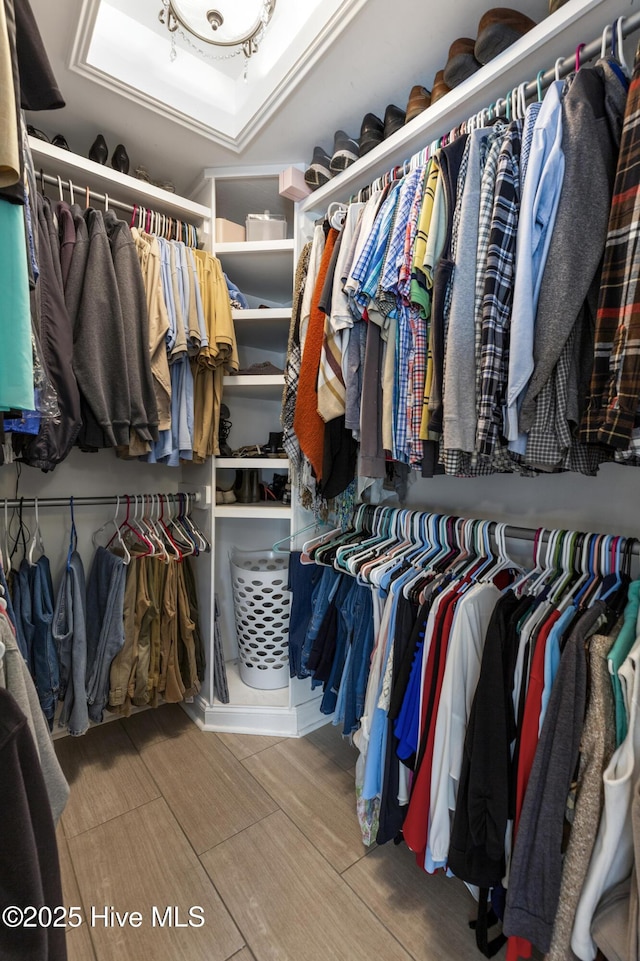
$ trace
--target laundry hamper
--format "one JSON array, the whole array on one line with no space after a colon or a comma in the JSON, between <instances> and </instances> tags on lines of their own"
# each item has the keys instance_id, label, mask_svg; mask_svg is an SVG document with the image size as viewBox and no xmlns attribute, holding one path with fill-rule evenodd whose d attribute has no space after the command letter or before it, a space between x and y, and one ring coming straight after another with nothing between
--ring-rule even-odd
<instances>
[{"instance_id":1,"label":"laundry hamper","mask_svg":"<svg viewBox=\"0 0 640 961\"><path fill-rule=\"evenodd\" d=\"M269 690L284 688L289 682L288 634L290 610L290 595L287 589L288 577L288 564L286 556L281 556L271 551L246 551L235 549L230 552L232 583L236 628L238 641L240 675L243 682L254 688Z\"/></svg>"}]
</instances>

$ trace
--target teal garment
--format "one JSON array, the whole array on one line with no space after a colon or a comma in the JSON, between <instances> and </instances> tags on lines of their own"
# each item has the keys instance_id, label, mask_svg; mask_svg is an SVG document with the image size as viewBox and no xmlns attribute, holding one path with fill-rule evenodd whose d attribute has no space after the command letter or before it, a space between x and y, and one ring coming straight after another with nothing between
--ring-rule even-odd
<instances>
[{"instance_id":1,"label":"teal garment","mask_svg":"<svg viewBox=\"0 0 640 961\"><path fill-rule=\"evenodd\" d=\"M0 320L0 409L34 410L34 382L28 271L23 206L0 199L0 289L3 295L3 302Z\"/></svg>"},{"instance_id":2,"label":"teal garment","mask_svg":"<svg viewBox=\"0 0 640 961\"><path fill-rule=\"evenodd\" d=\"M636 626L640 604L640 579L630 584L628 592L628 601L624 611L623 622L620 632L608 655L609 670L611 674L615 704L616 728L616 747L619 747L626 736L628 727L628 719L620 680L618 676L618 671L628 656L637 636Z\"/></svg>"}]
</instances>

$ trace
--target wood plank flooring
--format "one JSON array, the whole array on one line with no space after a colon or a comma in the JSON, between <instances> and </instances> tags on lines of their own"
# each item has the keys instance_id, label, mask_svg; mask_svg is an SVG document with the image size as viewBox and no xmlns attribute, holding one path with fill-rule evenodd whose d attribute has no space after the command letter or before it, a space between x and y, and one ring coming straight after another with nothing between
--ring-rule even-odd
<instances>
[{"instance_id":1,"label":"wood plank flooring","mask_svg":"<svg viewBox=\"0 0 640 961\"><path fill-rule=\"evenodd\" d=\"M387 961L477 961L479 956L467 920L474 912L474 903L465 888L454 880L423 875L404 846L363 847L355 812L353 769L357 755L330 725L301 740L199 732L178 706L166 706L91 730L85 737L58 739L55 747L71 786L71 796L58 830L64 902L81 906L85 918L90 919L91 909L141 913L141 926L108 924L99 919L67 934L69 961L369 961L374 957ZM204 925L188 927L189 908L199 906ZM164 915L171 908L171 927Z\"/></svg>"}]
</instances>

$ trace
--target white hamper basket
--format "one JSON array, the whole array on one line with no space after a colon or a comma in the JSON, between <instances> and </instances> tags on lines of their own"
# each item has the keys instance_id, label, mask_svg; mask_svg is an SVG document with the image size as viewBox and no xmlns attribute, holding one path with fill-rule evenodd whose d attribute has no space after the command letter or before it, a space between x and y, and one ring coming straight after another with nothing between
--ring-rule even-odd
<instances>
[{"instance_id":1,"label":"white hamper basket","mask_svg":"<svg viewBox=\"0 0 640 961\"><path fill-rule=\"evenodd\" d=\"M252 687L265 690L279 689L287 686L289 681L288 633L290 610L290 595L287 589L288 577L288 561L286 556L281 556L271 551L244 551L235 548L230 554L234 608L239 651L240 676L244 683Z\"/></svg>"}]
</instances>

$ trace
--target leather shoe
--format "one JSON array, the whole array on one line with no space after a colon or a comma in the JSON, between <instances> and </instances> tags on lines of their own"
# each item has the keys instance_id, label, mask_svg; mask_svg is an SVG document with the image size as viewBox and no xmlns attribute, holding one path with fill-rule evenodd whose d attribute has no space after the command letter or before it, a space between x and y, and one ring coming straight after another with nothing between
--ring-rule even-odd
<instances>
[{"instance_id":1,"label":"leather shoe","mask_svg":"<svg viewBox=\"0 0 640 961\"><path fill-rule=\"evenodd\" d=\"M316 189L329 181L333 175L330 169L330 158L320 145L314 148L311 165L305 172L304 177L305 181L312 189Z\"/></svg>"},{"instance_id":2,"label":"leather shoe","mask_svg":"<svg viewBox=\"0 0 640 961\"><path fill-rule=\"evenodd\" d=\"M65 137L61 134L56 134L53 138L51 142L54 145L62 149L69 151L70 149Z\"/></svg>"},{"instance_id":3,"label":"leather shoe","mask_svg":"<svg viewBox=\"0 0 640 961\"><path fill-rule=\"evenodd\" d=\"M549 14L553 13L567 2L567 0L549 0Z\"/></svg>"},{"instance_id":4,"label":"leather shoe","mask_svg":"<svg viewBox=\"0 0 640 961\"><path fill-rule=\"evenodd\" d=\"M361 156L378 146L384 140L384 125L382 120L372 113L367 113L364 117L362 122L359 143Z\"/></svg>"},{"instance_id":5,"label":"leather shoe","mask_svg":"<svg viewBox=\"0 0 640 961\"><path fill-rule=\"evenodd\" d=\"M332 156L330 162L330 170L335 174L345 169L353 163L359 158L360 154L359 146L357 141L349 137L342 129L335 132L334 141L334 147Z\"/></svg>"},{"instance_id":6,"label":"leather shoe","mask_svg":"<svg viewBox=\"0 0 640 961\"><path fill-rule=\"evenodd\" d=\"M111 159L111 166L116 170L124 174L128 174L130 163L128 155L123 144L118 144L115 149Z\"/></svg>"},{"instance_id":7,"label":"leather shoe","mask_svg":"<svg viewBox=\"0 0 640 961\"><path fill-rule=\"evenodd\" d=\"M406 118L405 122L408 123L431 105L431 92L421 85L415 85L411 90L408 100L406 114Z\"/></svg>"},{"instance_id":8,"label":"leather shoe","mask_svg":"<svg viewBox=\"0 0 640 961\"><path fill-rule=\"evenodd\" d=\"M453 42L449 50L449 56L443 72L443 79L449 88L454 88L480 69L482 65L476 58L474 54L476 41L470 38L459 38Z\"/></svg>"},{"instance_id":9,"label":"leather shoe","mask_svg":"<svg viewBox=\"0 0 640 961\"><path fill-rule=\"evenodd\" d=\"M485 65L536 25L534 20L516 10L508 8L492 8L483 15L479 24L477 38L475 44L475 59Z\"/></svg>"},{"instance_id":10,"label":"leather shoe","mask_svg":"<svg viewBox=\"0 0 640 961\"><path fill-rule=\"evenodd\" d=\"M406 116L405 111L393 104L389 104L385 110L384 123L384 140L389 137L404 125Z\"/></svg>"},{"instance_id":11,"label":"leather shoe","mask_svg":"<svg viewBox=\"0 0 640 961\"><path fill-rule=\"evenodd\" d=\"M444 79L444 70L439 70L435 75L432 86L431 97L431 105L432 105L448 93L451 89L446 83Z\"/></svg>"},{"instance_id":12,"label":"leather shoe","mask_svg":"<svg viewBox=\"0 0 640 961\"><path fill-rule=\"evenodd\" d=\"M89 159L100 164L106 164L108 157L108 147L102 134L98 134L89 151Z\"/></svg>"}]
</instances>

